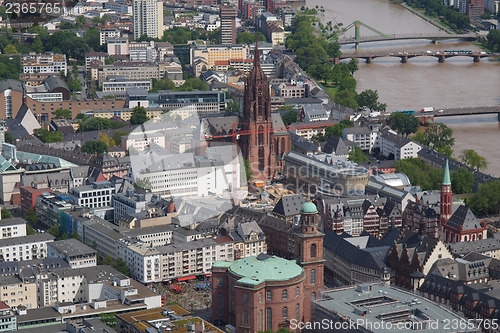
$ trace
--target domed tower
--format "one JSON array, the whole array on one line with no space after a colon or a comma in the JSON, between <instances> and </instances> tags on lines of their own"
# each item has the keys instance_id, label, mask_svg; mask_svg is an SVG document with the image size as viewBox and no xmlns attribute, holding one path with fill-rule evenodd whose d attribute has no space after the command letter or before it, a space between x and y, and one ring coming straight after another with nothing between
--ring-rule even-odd
<instances>
[{"instance_id":1,"label":"domed tower","mask_svg":"<svg viewBox=\"0 0 500 333\"><path fill-rule=\"evenodd\" d=\"M314 203L308 201L303 204L301 211L301 224L300 229L295 232L295 256L298 260L298 264L302 266L306 274L306 279L304 282L304 315L303 322L309 322L311 318L311 302L319 297L320 292L324 289L324 269L323 248L323 240L324 234L318 231L318 209Z\"/></svg>"},{"instance_id":2,"label":"domed tower","mask_svg":"<svg viewBox=\"0 0 500 333\"><path fill-rule=\"evenodd\" d=\"M243 102L243 113L240 120L241 130L250 133L247 135L243 135L239 141L241 150L244 157L249 160L250 166L253 172L253 179L262 180L270 180L274 177L275 167L274 137L271 113L271 100L268 80L266 75L260 66L260 58L257 41L254 56L254 64L252 69L247 77L244 91Z\"/></svg>"}]
</instances>

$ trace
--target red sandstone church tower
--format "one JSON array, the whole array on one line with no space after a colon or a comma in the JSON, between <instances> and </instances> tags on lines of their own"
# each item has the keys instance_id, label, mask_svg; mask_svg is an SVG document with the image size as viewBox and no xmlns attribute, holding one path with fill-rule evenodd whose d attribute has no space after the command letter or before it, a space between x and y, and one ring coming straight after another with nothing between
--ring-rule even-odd
<instances>
[{"instance_id":1,"label":"red sandstone church tower","mask_svg":"<svg viewBox=\"0 0 500 333\"><path fill-rule=\"evenodd\" d=\"M446 162L444 174L441 191L440 202L440 230L442 227L448 221L452 214L452 195L450 175L448 160Z\"/></svg>"},{"instance_id":2,"label":"red sandstone church tower","mask_svg":"<svg viewBox=\"0 0 500 333\"><path fill-rule=\"evenodd\" d=\"M273 148L274 138L271 114L271 101L268 81L266 76L260 66L260 59L257 42L254 54L254 65L247 78L245 86L243 104L243 114L240 120L241 130L250 134L241 136L239 143L244 158L248 159L253 172L253 179L260 180L271 180L274 176L276 166L275 155Z\"/></svg>"},{"instance_id":3,"label":"red sandstone church tower","mask_svg":"<svg viewBox=\"0 0 500 333\"><path fill-rule=\"evenodd\" d=\"M304 308L302 322L311 322L311 307L312 301L317 299L320 293L324 288L324 269L323 248L323 240L324 234L318 231L318 211L316 205L308 200L301 208L301 229L295 233L295 255L298 261L297 263L304 269L306 277L304 283Z\"/></svg>"}]
</instances>

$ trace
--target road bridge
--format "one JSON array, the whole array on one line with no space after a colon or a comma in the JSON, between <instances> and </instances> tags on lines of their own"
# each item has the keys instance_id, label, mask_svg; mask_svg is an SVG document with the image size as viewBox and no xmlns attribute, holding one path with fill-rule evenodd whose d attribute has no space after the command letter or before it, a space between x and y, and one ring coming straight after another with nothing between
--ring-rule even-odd
<instances>
[{"instance_id":1,"label":"road bridge","mask_svg":"<svg viewBox=\"0 0 500 333\"><path fill-rule=\"evenodd\" d=\"M472 40L476 40L479 36L475 33L461 34L451 34L444 32L428 34L403 34L383 35L379 34L371 36L366 36L364 37L358 36L358 38L354 37L346 37L337 39L340 45L352 44L356 44L357 46L361 43L384 41L397 40L419 40L417 39L430 40L436 42L443 40L454 39Z\"/></svg>"},{"instance_id":2,"label":"road bridge","mask_svg":"<svg viewBox=\"0 0 500 333\"><path fill-rule=\"evenodd\" d=\"M497 114L498 121L500 121L500 105L496 106L488 106L470 107L452 108L438 109L434 111L430 112L421 112L414 114L418 117L424 117L433 121L434 117L458 116L465 115L470 115L493 114Z\"/></svg>"},{"instance_id":3,"label":"road bridge","mask_svg":"<svg viewBox=\"0 0 500 333\"><path fill-rule=\"evenodd\" d=\"M406 63L410 59L416 57L433 57L437 58L440 63L445 62L445 59L453 57L462 56L471 57L474 62L480 62L481 58L495 57L499 57L500 53L494 53L478 52L466 51L460 52L460 50L456 50L459 52L445 52L441 51L431 52L430 51L424 52L410 52L412 53L405 52L383 53L376 53L354 54L342 54L339 58L331 59L335 64L340 60L353 58L360 59L364 59L367 64L371 63L373 59L377 58L386 57L396 57L400 58L402 63Z\"/></svg>"}]
</instances>

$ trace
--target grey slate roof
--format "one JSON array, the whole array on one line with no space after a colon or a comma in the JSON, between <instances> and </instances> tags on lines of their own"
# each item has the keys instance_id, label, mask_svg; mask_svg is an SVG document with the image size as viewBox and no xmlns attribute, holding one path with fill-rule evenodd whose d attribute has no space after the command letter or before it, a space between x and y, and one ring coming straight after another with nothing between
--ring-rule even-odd
<instances>
[{"instance_id":1,"label":"grey slate roof","mask_svg":"<svg viewBox=\"0 0 500 333\"><path fill-rule=\"evenodd\" d=\"M14 225L27 224L27 221L22 218L18 217L12 217L14 218L5 219L1 219L0 222L0 226Z\"/></svg>"},{"instance_id":2,"label":"grey slate roof","mask_svg":"<svg viewBox=\"0 0 500 333\"><path fill-rule=\"evenodd\" d=\"M294 195L290 195L282 196L276 205L272 212L286 217L300 214L300 210L302 206L305 202L304 196L297 194Z\"/></svg>"},{"instance_id":3,"label":"grey slate roof","mask_svg":"<svg viewBox=\"0 0 500 333\"><path fill-rule=\"evenodd\" d=\"M446 224L447 225L458 230L461 226L463 231L481 228L481 224L480 223L472 212L467 206L461 205L457 209L452 215L449 219Z\"/></svg>"},{"instance_id":4,"label":"grey slate roof","mask_svg":"<svg viewBox=\"0 0 500 333\"><path fill-rule=\"evenodd\" d=\"M6 90L15 90L21 92L23 91L23 86L21 81L11 79L8 79L0 81L0 93L2 93Z\"/></svg>"},{"instance_id":5,"label":"grey slate roof","mask_svg":"<svg viewBox=\"0 0 500 333\"><path fill-rule=\"evenodd\" d=\"M343 139L335 135L331 135L326 142L325 146L323 148L323 152L326 153L333 153L336 155L348 155L349 153L349 149L345 143Z\"/></svg>"},{"instance_id":6,"label":"grey slate roof","mask_svg":"<svg viewBox=\"0 0 500 333\"><path fill-rule=\"evenodd\" d=\"M53 241L55 237L47 233L41 233L43 234L39 234L23 236L19 237L3 239L0 240L0 247L16 245L23 245L34 242L44 242Z\"/></svg>"}]
</instances>

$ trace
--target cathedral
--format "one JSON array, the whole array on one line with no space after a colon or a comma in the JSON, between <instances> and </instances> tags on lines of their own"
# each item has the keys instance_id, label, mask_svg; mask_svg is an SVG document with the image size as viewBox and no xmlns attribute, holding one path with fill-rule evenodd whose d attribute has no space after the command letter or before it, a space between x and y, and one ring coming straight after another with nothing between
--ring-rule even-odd
<instances>
[{"instance_id":1,"label":"cathedral","mask_svg":"<svg viewBox=\"0 0 500 333\"><path fill-rule=\"evenodd\" d=\"M244 158L248 160L252 173L252 180L272 180L283 165L282 157L291 149L291 142L290 137L279 113L271 113L271 100L269 82L260 65L260 57L257 42L254 53L254 65L246 79L243 100L242 115L236 116L203 118L203 133L207 139L207 145L211 146L221 141L226 142L231 140L234 127L238 138L238 144Z\"/></svg>"}]
</instances>

